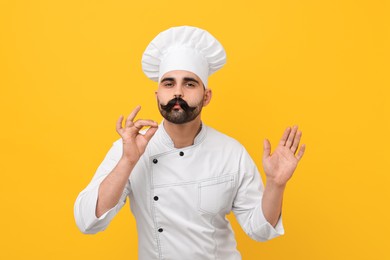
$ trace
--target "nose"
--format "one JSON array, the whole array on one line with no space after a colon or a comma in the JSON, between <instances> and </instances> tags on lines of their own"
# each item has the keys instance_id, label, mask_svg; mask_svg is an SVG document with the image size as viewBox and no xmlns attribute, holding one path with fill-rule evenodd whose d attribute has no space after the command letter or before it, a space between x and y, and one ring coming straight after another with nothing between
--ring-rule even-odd
<instances>
[{"instance_id":1,"label":"nose","mask_svg":"<svg viewBox=\"0 0 390 260\"><path fill-rule=\"evenodd\" d=\"M179 98L180 96L180 98L184 97L184 93L182 87L178 85L177 85L174 90L174 96L175 98Z\"/></svg>"}]
</instances>

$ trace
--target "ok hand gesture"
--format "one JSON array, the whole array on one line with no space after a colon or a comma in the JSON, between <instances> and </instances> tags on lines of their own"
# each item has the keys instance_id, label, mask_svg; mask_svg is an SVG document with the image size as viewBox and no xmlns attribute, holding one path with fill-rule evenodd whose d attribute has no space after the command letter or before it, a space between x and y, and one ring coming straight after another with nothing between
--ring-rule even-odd
<instances>
[{"instance_id":1,"label":"ok hand gesture","mask_svg":"<svg viewBox=\"0 0 390 260\"><path fill-rule=\"evenodd\" d=\"M116 126L116 130L122 138L123 144L123 152L122 157L132 163L136 163L144 152L148 143L157 130L158 124L152 120L142 120L142 119L132 122L142 107L138 106L130 113L125 122L125 126L122 128L123 116L122 114L117 122ZM151 127L143 134L138 132L144 127Z\"/></svg>"},{"instance_id":2,"label":"ok hand gesture","mask_svg":"<svg viewBox=\"0 0 390 260\"><path fill-rule=\"evenodd\" d=\"M293 128L288 127L285 131L280 141L278 146L271 155L271 147L270 142L266 139L264 142L263 165L265 174L267 178L267 182L270 181L280 186L285 186L287 182L291 177L304 153L305 149L305 145L303 145L298 149L299 143L302 135L302 131L298 131L298 127L294 126ZM297 150L299 152L296 154Z\"/></svg>"}]
</instances>

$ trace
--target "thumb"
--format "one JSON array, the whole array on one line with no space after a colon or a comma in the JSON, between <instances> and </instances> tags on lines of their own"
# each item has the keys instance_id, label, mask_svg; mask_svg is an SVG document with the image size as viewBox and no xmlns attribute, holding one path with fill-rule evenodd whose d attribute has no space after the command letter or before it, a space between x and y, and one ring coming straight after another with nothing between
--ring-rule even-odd
<instances>
[{"instance_id":1,"label":"thumb","mask_svg":"<svg viewBox=\"0 0 390 260\"><path fill-rule=\"evenodd\" d=\"M158 128L158 125L155 123L156 126L152 126L148 129L144 135L144 136L148 143L150 141L153 136L156 132Z\"/></svg>"},{"instance_id":2,"label":"thumb","mask_svg":"<svg viewBox=\"0 0 390 260\"><path fill-rule=\"evenodd\" d=\"M270 155L271 149L271 145L268 139L264 139L263 146L263 160L269 157Z\"/></svg>"}]
</instances>

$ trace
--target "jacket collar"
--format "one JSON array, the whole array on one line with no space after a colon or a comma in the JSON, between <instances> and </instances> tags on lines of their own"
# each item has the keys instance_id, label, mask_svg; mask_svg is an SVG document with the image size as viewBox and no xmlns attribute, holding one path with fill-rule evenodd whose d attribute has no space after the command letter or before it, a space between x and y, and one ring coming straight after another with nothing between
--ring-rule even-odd
<instances>
[{"instance_id":1,"label":"jacket collar","mask_svg":"<svg viewBox=\"0 0 390 260\"><path fill-rule=\"evenodd\" d=\"M164 119L160 124L159 126L161 141L166 145L171 148L175 148L174 145L173 141L170 137L166 131L164 127ZM207 131L207 126L202 123L204 122L201 122L201 128L199 132L196 136L194 140L194 142L192 146L195 146L201 143L205 139Z\"/></svg>"}]
</instances>

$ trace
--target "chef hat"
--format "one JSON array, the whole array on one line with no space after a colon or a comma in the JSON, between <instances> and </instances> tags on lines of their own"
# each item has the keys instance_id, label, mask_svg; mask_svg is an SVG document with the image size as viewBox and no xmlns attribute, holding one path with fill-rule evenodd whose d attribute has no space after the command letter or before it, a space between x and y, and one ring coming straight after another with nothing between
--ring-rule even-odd
<instances>
[{"instance_id":1,"label":"chef hat","mask_svg":"<svg viewBox=\"0 0 390 260\"><path fill-rule=\"evenodd\" d=\"M166 73L173 70L184 70L189 71L197 75L203 82L206 88L208 83L208 76L222 67L226 61L226 54L222 45L209 33L205 30L189 26L182 26L171 28L158 34L150 43L147 47L142 58L142 68L147 77L155 81L159 82L162 76Z\"/></svg>"}]
</instances>

